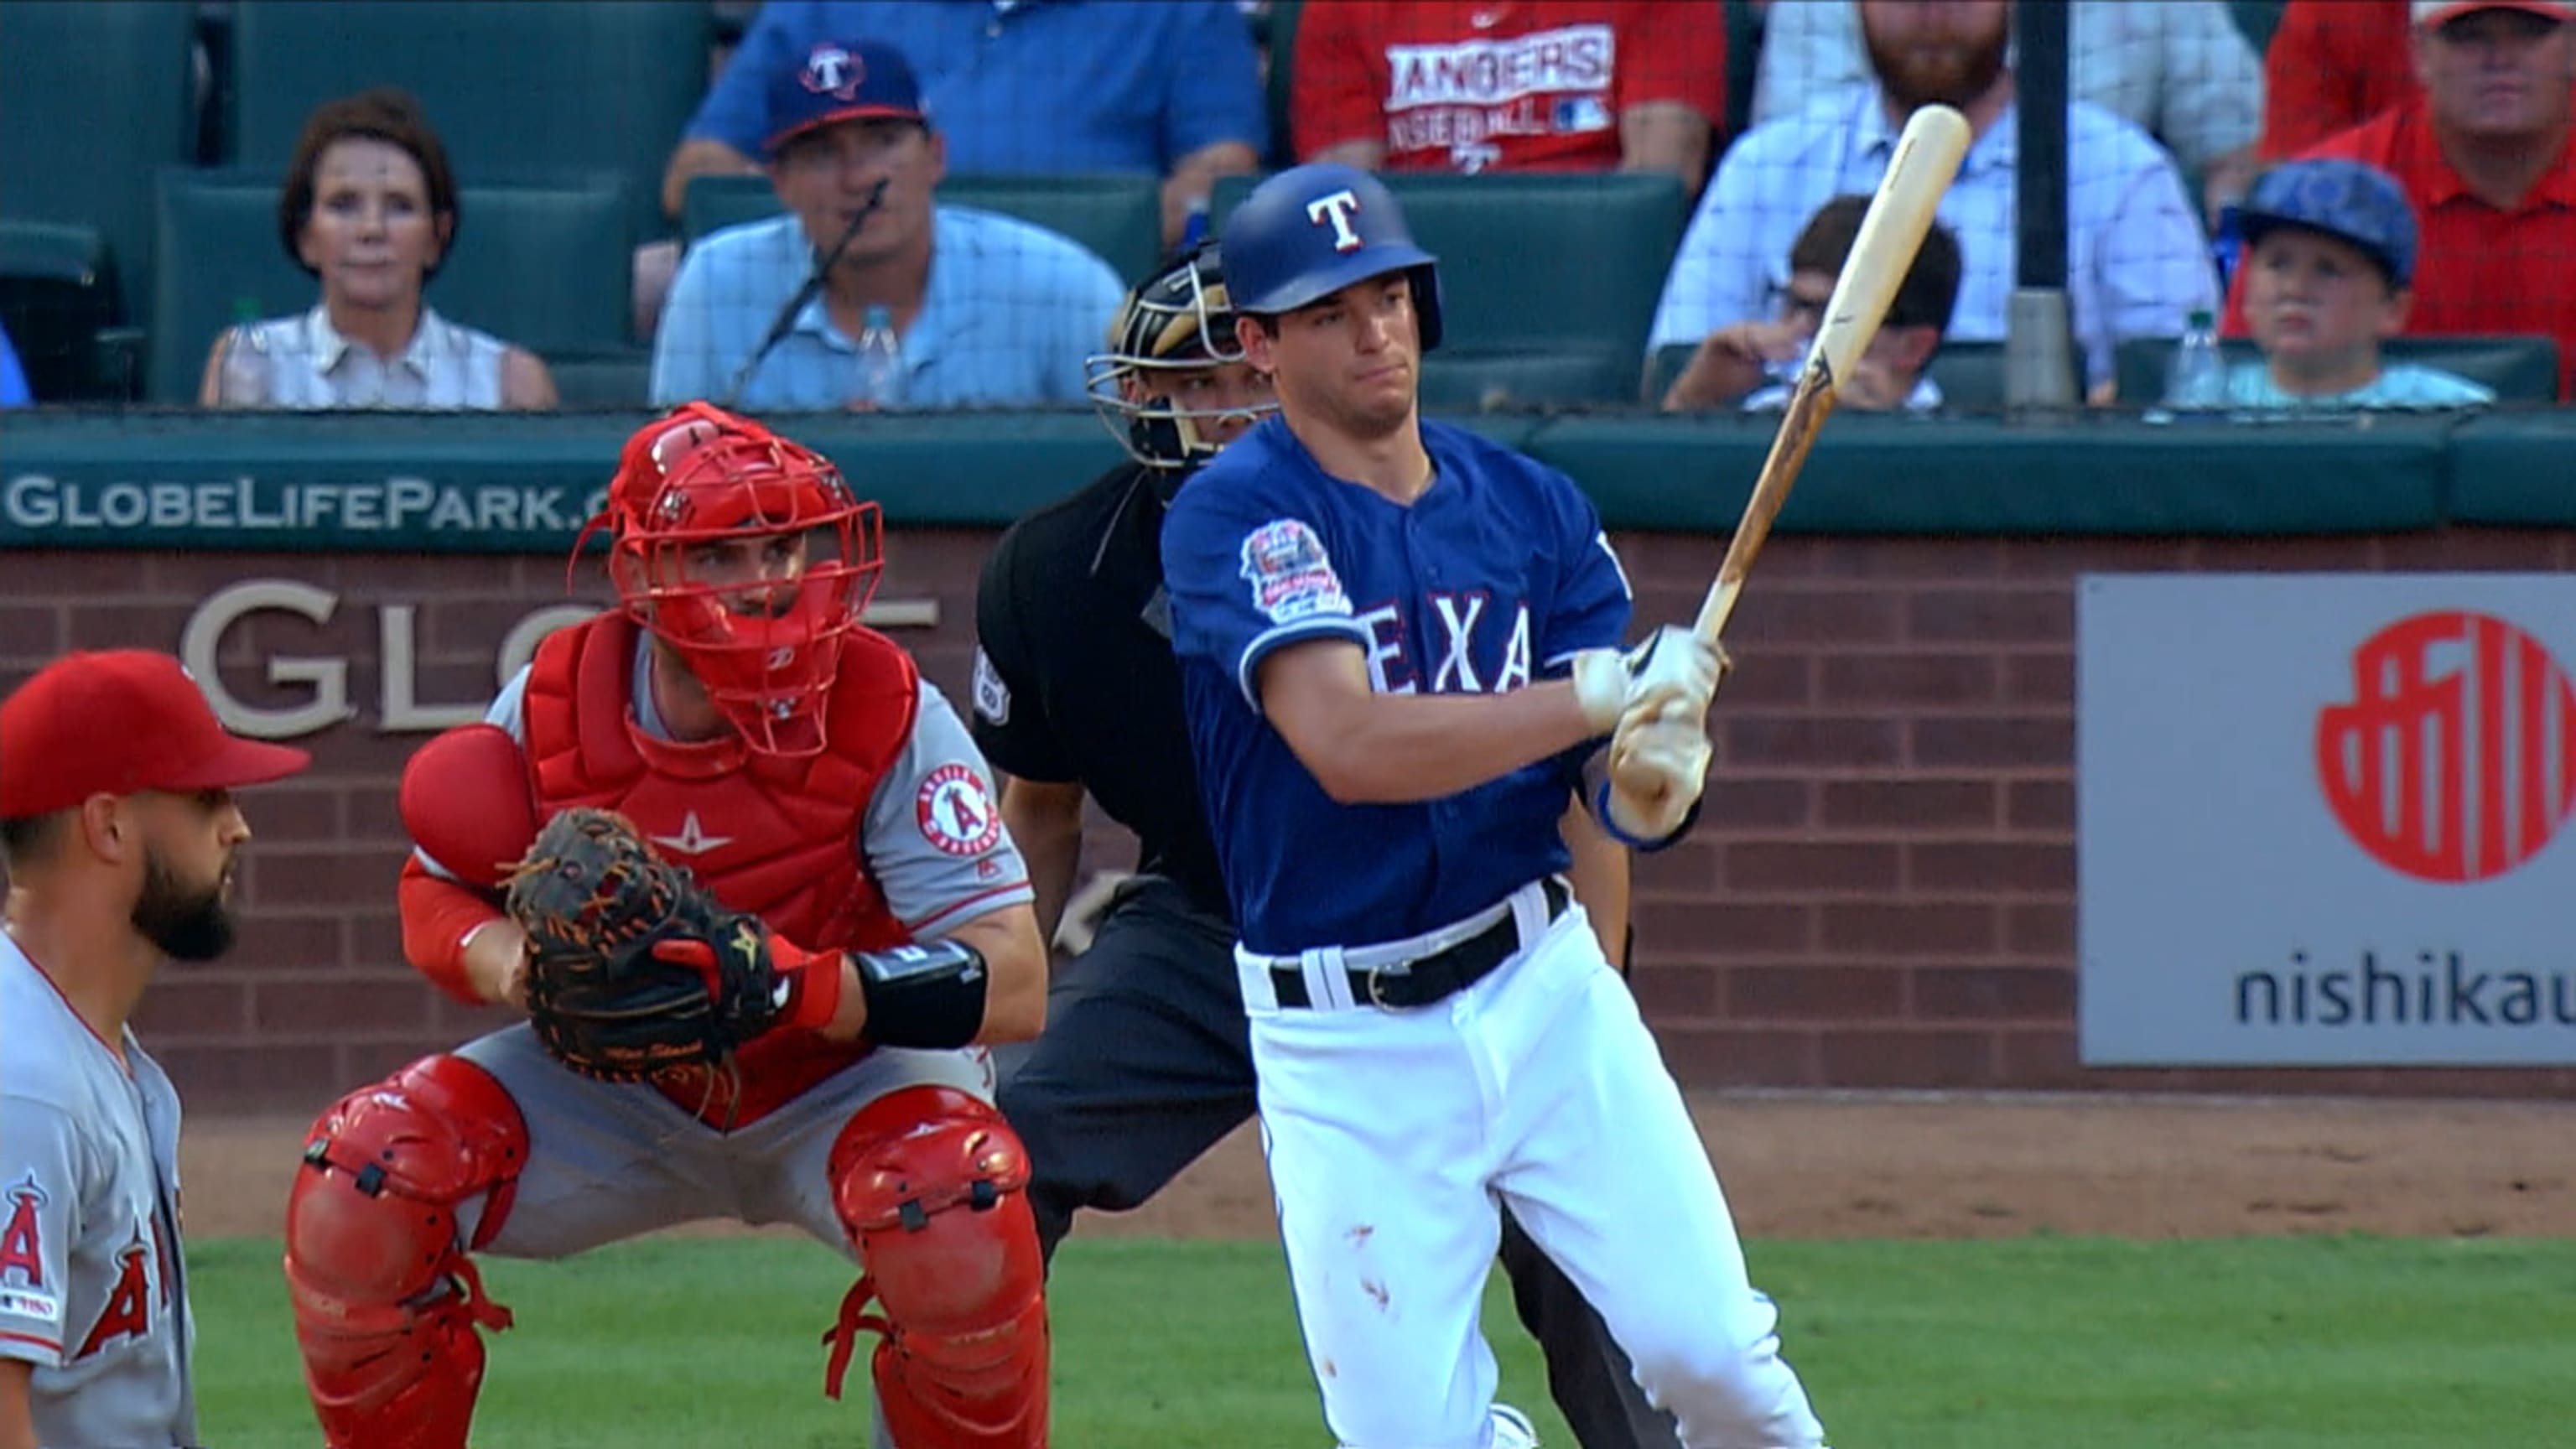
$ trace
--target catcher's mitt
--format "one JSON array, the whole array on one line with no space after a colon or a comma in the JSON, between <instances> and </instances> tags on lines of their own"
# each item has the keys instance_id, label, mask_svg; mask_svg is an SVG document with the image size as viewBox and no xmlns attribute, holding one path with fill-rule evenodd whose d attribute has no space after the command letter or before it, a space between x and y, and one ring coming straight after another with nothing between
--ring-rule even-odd
<instances>
[{"instance_id":1,"label":"catcher's mitt","mask_svg":"<svg viewBox=\"0 0 2576 1449\"><path fill-rule=\"evenodd\" d=\"M756 918L724 908L688 872L661 859L631 821L612 811L576 807L553 816L507 881L506 908L529 938L526 1000L536 1034L551 1054L578 1073L605 1081L635 1081L672 1067L727 1064L735 1048L766 1031L777 1020L785 994L769 956L765 932Z\"/></svg>"}]
</instances>

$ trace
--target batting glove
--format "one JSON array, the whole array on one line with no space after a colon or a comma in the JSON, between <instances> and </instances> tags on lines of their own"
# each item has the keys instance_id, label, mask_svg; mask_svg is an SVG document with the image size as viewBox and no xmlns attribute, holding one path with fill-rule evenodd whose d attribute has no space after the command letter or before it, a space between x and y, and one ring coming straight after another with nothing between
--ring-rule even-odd
<instances>
[{"instance_id":1,"label":"batting glove","mask_svg":"<svg viewBox=\"0 0 2576 1449\"><path fill-rule=\"evenodd\" d=\"M1702 712L1677 699L1660 709L1631 710L1621 721L1610 746L1609 781L1605 797L1607 820L1613 831L1637 843L1659 842L1679 831L1703 793L1711 756Z\"/></svg>"},{"instance_id":2,"label":"batting glove","mask_svg":"<svg viewBox=\"0 0 2576 1449\"><path fill-rule=\"evenodd\" d=\"M1689 628L1668 625L1658 629L1630 650L1594 649L1578 651L1572 659L1572 678L1578 703L1595 734L1609 734L1621 727L1624 717L1642 710L1657 712L1670 705L1685 704L1694 715L1704 716L1717 687L1733 665L1721 647L1704 642Z\"/></svg>"}]
</instances>

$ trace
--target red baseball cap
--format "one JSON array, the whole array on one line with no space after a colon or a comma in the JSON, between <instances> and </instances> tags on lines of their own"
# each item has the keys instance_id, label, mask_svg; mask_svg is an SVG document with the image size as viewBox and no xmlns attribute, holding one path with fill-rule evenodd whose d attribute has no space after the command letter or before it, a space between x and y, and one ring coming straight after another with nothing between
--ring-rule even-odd
<instances>
[{"instance_id":1,"label":"red baseball cap","mask_svg":"<svg viewBox=\"0 0 2576 1449\"><path fill-rule=\"evenodd\" d=\"M2576 4L2566 0L2412 0L2411 17L2414 26L2425 28L2437 27L2468 13L2490 9L2513 9L2563 23L2576 21Z\"/></svg>"},{"instance_id":2,"label":"red baseball cap","mask_svg":"<svg viewBox=\"0 0 2576 1449\"><path fill-rule=\"evenodd\" d=\"M179 793L250 786L286 778L310 764L306 751L239 738L222 727L200 686L173 657L149 650L119 650L73 653L41 670L0 704L0 818L29 818L75 807L95 793L128 794L151 790Z\"/></svg>"}]
</instances>

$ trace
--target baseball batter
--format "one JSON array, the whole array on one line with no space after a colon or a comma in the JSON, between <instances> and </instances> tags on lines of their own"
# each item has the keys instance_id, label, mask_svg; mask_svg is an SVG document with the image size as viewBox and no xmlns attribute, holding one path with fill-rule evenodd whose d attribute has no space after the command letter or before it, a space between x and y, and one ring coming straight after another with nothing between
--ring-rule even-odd
<instances>
[{"instance_id":1,"label":"baseball batter","mask_svg":"<svg viewBox=\"0 0 2576 1449\"><path fill-rule=\"evenodd\" d=\"M1488 1449L1496 1368L1477 1321L1503 1202L1605 1318L1642 1384L1694 1449L1813 1449L1822 1435L1797 1376L1779 1354L1773 1305L1751 1287L1725 1200L1685 1106L1635 1005L1565 888L1558 808L1577 787L1613 836L1650 850L1678 838L1695 814L1708 757L1704 717L1724 662L1685 629L1663 629L1623 656L1630 592L1595 513L1566 477L1464 430L1419 419L1416 371L1441 331L1434 258L1414 245L1393 195L1366 172L1312 164L1269 178L1226 220L1222 241L1241 346L1275 386L1281 410L1232 445L1175 498L1162 539L1196 764L1242 938L1237 948L1272 1179L1302 1326L1329 1427L1347 1449Z\"/></svg>"},{"instance_id":2,"label":"baseball batter","mask_svg":"<svg viewBox=\"0 0 2576 1449\"><path fill-rule=\"evenodd\" d=\"M231 790L290 776L308 762L304 752L229 736L177 660L141 650L73 654L41 671L0 704L0 850L10 885L0 920L0 1019L9 1025L0 1057L0 1449L168 1449L197 1443L190 1357L193 1335L180 1242L177 1094L128 1025L162 960L211 961L229 949L235 931L229 900L237 853L252 834Z\"/></svg>"},{"instance_id":3,"label":"baseball batter","mask_svg":"<svg viewBox=\"0 0 2576 1449\"><path fill-rule=\"evenodd\" d=\"M407 954L438 985L468 1002L526 1002L527 931L498 904L496 870L526 852L538 821L575 806L613 807L732 910L756 914L771 934L760 944L786 986L780 1024L742 1049L730 1074L690 1065L625 1085L574 1074L520 1024L416 1063L341 1100L314 1125L289 1206L285 1265L311 1399L333 1449L463 1449L484 1367L481 1332L511 1322L482 1292L470 1253L551 1259L697 1217L791 1223L857 1260L863 1271L829 1335L826 1387L835 1396L862 1326L885 1333L872 1359L879 1444L900 1449L1043 1449L1047 1431L1047 1342L1024 1153L991 1104L984 1042L1032 1036L1042 1021L1046 968L1023 867L1000 823L985 766L957 715L897 646L858 623L879 571L876 514L822 457L733 415L693 403L642 429L627 446L606 503L621 610L551 635L478 724L425 745L406 770L403 814L419 848L400 893Z\"/></svg>"},{"instance_id":4,"label":"baseball batter","mask_svg":"<svg viewBox=\"0 0 2576 1449\"><path fill-rule=\"evenodd\" d=\"M1089 379L1095 407L1131 457L1082 489L1017 521L988 558L979 590L974 737L1004 779L1002 817L1029 863L1042 930L1052 935L1077 875L1087 800L1138 835L1138 872L1118 889L1090 946L1058 969L1042 1036L997 1055L1000 1106L1030 1150L1029 1198L1049 1254L1082 1210L1140 1206L1255 1111L1253 1065L1234 961L1231 911L1193 772L1158 542L1167 506L1197 468L1274 407L1266 381L1241 360L1218 247L1211 241L1166 262L1131 292ZM1585 1449L1670 1449L1671 1418L1647 1404L1599 1318L1507 1214L1500 1254L1524 1322L1546 1351L1550 1389ZM1619 940L1625 919L1626 853L1579 816L1566 825L1582 842L1574 883L1609 940Z\"/></svg>"}]
</instances>

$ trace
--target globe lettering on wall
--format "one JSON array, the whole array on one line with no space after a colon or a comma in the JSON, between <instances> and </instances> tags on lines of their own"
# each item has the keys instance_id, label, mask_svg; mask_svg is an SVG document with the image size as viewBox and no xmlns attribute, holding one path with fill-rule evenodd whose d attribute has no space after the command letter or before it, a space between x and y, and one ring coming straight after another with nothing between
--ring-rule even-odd
<instances>
[{"instance_id":1,"label":"globe lettering on wall","mask_svg":"<svg viewBox=\"0 0 2576 1449\"><path fill-rule=\"evenodd\" d=\"M2539 640L2505 619L2472 611L2443 609L2391 622L2358 646L2351 657L2352 697L2318 711L2314 747L2320 788L2338 823L2358 846L2387 867L2419 880L2458 884L2488 880L2513 871L2547 847L2576 807L2576 685Z\"/></svg>"}]
</instances>

